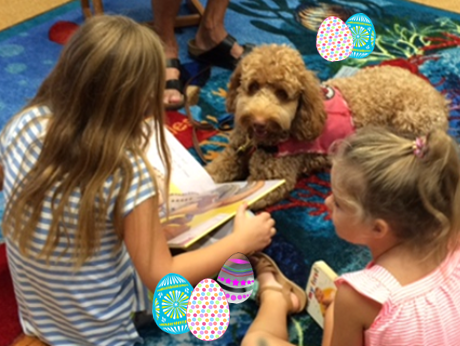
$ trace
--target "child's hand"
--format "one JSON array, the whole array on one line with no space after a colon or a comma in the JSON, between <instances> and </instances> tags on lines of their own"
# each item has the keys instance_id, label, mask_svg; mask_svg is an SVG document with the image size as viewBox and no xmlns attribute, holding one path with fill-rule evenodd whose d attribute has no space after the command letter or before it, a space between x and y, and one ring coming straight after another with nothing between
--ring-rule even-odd
<instances>
[{"instance_id":1,"label":"child's hand","mask_svg":"<svg viewBox=\"0 0 460 346\"><path fill-rule=\"evenodd\" d=\"M247 209L247 204L243 203L239 208L235 217L234 229L233 233L241 239L241 244L244 249L246 254L248 255L254 252L260 251L270 244L272 238L276 232L274 227L275 223L270 214L266 212L263 212L253 217L249 217L246 213Z\"/></svg>"}]
</instances>

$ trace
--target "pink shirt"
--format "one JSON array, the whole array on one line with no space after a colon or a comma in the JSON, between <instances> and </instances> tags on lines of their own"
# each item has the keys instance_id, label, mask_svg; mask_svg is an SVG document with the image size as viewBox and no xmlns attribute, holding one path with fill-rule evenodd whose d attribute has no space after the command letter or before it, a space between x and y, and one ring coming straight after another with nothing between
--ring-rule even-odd
<instances>
[{"instance_id":1,"label":"pink shirt","mask_svg":"<svg viewBox=\"0 0 460 346\"><path fill-rule=\"evenodd\" d=\"M346 282L362 295L382 304L382 309L369 329L365 331L365 346L460 346L460 250L458 250L444 261L439 268L424 278L403 287L385 268L370 263L366 269L341 276L335 283L339 284Z\"/></svg>"},{"instance_id":2,"label":"pink shirt","mask_svg":"<svg viewBox=\"0 0 460 346\"><path fill-rule=\"evenodd\" d=\"M327 118L324 127L323 133L313 141L309 142L296 141L292 139L278 144L278 157L304 153L308 153L327 154L332 143L337 140L343 139L355 132L351 111L343 96L337 87L322 86L323 92L325 96L324 103L325 110L327 114Z\"/></svg>"}]
</instances>

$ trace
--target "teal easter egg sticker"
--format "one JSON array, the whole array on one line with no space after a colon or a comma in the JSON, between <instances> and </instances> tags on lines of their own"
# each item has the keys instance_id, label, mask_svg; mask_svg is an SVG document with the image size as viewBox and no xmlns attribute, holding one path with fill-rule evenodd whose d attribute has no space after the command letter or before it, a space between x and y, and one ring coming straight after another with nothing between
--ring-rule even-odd
<instances>
[{"instance_id":1,"label":"teal easter egg sticker","mask_svg":"<svg viewBox=\"0 0 460 346\"><path fill-rule=\"evenodd\" d=\"M362 13L358 13L350 17L346 22L346 24L349 28L353 37L354 47L350 56L350 58L355 58L359 59L364 58L371 54L374 51L376 34L372 21L369 17Z\"/></svg>"},{"instance_id":2,"label":"teal easter egg sticker","mask_svg":"<svg viewBox=\"0 0 460 346\"><path fill-rule=\"evenodd\" d=\"M155 322L161 330L170 334L182 334L189 331L186 314L187 312L187 307L193 288L189 282L185 278L178 274L170 273L163 277L157 285L153 298L153 314Z\"/></svg>"}]
</instances>

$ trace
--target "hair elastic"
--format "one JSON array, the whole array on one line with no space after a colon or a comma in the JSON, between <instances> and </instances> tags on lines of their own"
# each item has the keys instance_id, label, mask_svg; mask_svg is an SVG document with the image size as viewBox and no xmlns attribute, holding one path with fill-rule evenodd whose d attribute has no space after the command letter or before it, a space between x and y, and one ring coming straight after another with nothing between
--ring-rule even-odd
<instances>
[{"instance_id":1,"label":"hair elastic","mask_svg":"<svg viewBox=\"0 0 460 346\"><path fill-rule=\"evenodd\" d=\"M415 141L412 143L414 143L412 147L413 149L414 155L418 157L419 158L423 158L427 150L427 148L426 137L417 137Z\"/></svg>"}]
</instances>

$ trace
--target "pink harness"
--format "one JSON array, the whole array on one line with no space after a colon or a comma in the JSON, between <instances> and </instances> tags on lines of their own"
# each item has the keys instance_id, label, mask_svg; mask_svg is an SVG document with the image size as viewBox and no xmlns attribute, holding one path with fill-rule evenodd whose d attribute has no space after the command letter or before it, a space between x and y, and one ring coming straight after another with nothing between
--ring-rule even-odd
<instances>
[{"instance_id":1,"label":"pink harness","mask_svg":"<svg viewBox=\"0 0 460 346\"><path fill-rule=\"evenodd\" d=\"M355 132L351 111L341 93L338 89L330 86L322 85L321 87L325 97L324 103L327 117L323 133L313 141L305 142L292 139L279 143L276 148L275 155L277 157L307 153L327 154L330 146L334 141L345 138Z\"/></svg>"}]
</instances>

